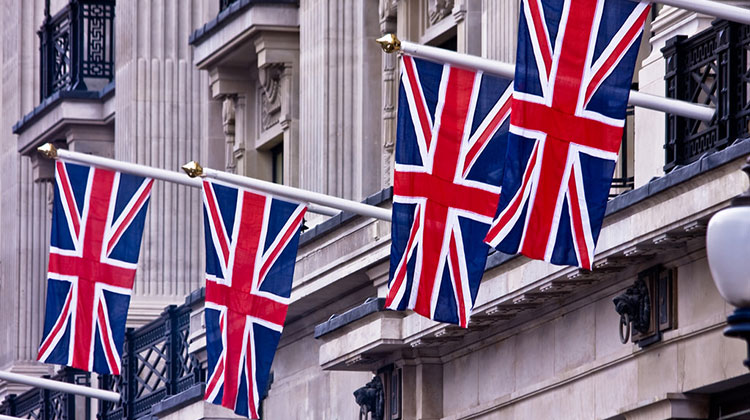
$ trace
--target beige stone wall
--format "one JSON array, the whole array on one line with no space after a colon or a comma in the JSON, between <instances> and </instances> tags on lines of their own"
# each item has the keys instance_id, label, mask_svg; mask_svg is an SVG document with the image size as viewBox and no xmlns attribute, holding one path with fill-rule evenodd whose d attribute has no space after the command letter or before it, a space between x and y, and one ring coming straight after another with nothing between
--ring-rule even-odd
<instances>
[{"instance_id":1,"label":"beige stone wall","mask_svg":"<svg viewBox=\"0 0 750 420\"><path fill-rule=\"evenodd\" d=\"M183 163L206 154L203 144L209 130L200 117L210 112L207 90L207 77L192 66L192 51L187 42L190 33L218 11L215 2L166 0L157 2L145 1L118 1L116 12L116 40L115 156L119 159L175 170ZM39 104L39 44L37 32L43 20L44 1L3 0L2 18L5 23L0 44L3 75L2 82L2 126L7 130L0 158L5 174L1 179L3 240L0 246L0 264L2 276L0 283L0 307L6 312L7 320L0 328L0 370L12 366L15 371L34 373L49 372L52 367L34 362L43 327L46 272L52 187L46 183L33 183L31 161L17 153L17 136L10 135L11 127ZM131 309L130 325L139 325L153 318L169 303L182 302L186 294L202 285L202 243L199 192L159 182L154 188ZM53 15L66 2L53 1L51 7ZM15 391L13 386L0 392Z\"/></svg>"},{"instance_id":2,"label":"beige stone wall","mask_svg":"<svg viewBox=\"0 0 750 420\"><path fill-rule=\"evenodd\" d=\"M503 1L483 0L482 5L482 56L507 63L514 63L517 38L517 33L519 10L519 2L509 1Z\"/></svg>"},{"instance_id":3,"label":"beige stone wall","mask_svg":"<svg viewBox=\"0 0 750 420\"><path fill-rule=\"evenodd\" d=\"M379 34L378 15L378 0L347 1L301 0L299 9L300 29L300 105L299 165L300 187L341 197L360 200L380 189L381 117L381 79L380 50L373 41Z\"/></svg>"},{"instance_id":4,"label":"beige stone wall","mask_svg":"<svg viewBox=\"0 0 750 420\"><path fill-rule=\"evenodd\" d=\"M747 372L741 363L745 356L745 347L742 341L725 337L721 334L726 314L732 310L719 295L708 273L705 255L699 252L678 268L678 329L665 333L662 342L642 350L633 344L621 344L618 335L618 318L611 300L635 279L628 279L615 286L565 306L537 320L530 319L514 330L505 332L470 349L459 349L452 355L443 356L443 419L477 418L482 419L528 418L580 419L605 419L645 404L666 398L667 394L685 392Z\"/></svg>"},{"instance_id":5,"label":"beige stone wall","mask_svg":"<svg viewBox=\"0 0 750 420\"><path fill-rule=\"evenodd\" d=\"M10 128L22 116L38 104L39 87L38 80L39 66L37 30L43 19L44 1L3 0L0 17L3 23L1 50L2 85L1 106L3 111L1 118L4 129L3 146L0 150L0 164L5 172L0 181L0 192L2 199L0 221L3 239L0 248L0 306L5 316L0 332L0 369L8 369L12 364L17 372L48 372L50 367L40 367L34 362L42 330L44 295L47 252L46 248L49 237L48 188L46 184L36 184L32 181L30 161L17 154L15 136L10 135ZM11 387L2 391L11 391L17 387Z\"/></svg>"},{"instance_id":6,"label":"beige stone wall","mask_svg":"<svg viewBox=\"0 0 750 420\"><path fill-rule=\"evenodd\" d=\"M370 372L327 372L322 370L318 363L318 348L321 343L310 335L306 336L286 346L281 346L277 352L273 366L274 382L264 403L264 417L270 419L308 419L312 420L345 419L356 419L360 409L355 402L353 392L373 378Z\"/></svg>"},{"instance_id":7,"label":"beige stone wall","mask_svg":"<svg viewBox=\"0 0 750 420\"><path fill-rule=\"evenodd\" d=\"M198 0L164 0L160 1L122 1L117 3L116 32L116 75L115 158L170 170L178 170L181 165L191 160L202 162L208 153L204 146L208 137L217 133L210 131L209 123L213 117L220 131L221 117L208 95L208 75L193 66L193 50L188 43L190 33L218 13L218 2ZM131 323L142 323L154 317L167 303L181 303L185 296L202 285L203 263L202 209L199 190L158 181L153 189L130 312Z\"/></svg>"}]
</instances>

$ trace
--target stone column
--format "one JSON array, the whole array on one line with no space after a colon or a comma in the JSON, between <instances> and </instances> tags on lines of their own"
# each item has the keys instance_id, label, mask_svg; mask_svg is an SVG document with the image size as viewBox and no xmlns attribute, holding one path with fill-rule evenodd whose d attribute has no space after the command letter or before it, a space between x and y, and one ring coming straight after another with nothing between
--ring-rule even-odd
<instances>
[{"instance_id":1,"label":"stone column","mask_svg":"<svg viewBox=\"0 0 750 420\"><path fill-rule=\"evenodd\" d=\"M221 107L208 98L208 76L193 66L193 50L187 42L192 31L215 16L218 11L218 2L198 0L152 2L120 1L116 5L115 32L116 45L115 140L114 155L118 159L176 171L181 165L191 160L216 167L212 161L204 158L212 140L221 135ZM131 326L143 323L159 315L166 304L183 302L185 296L202 284L204 262L200 190L159 181L153 189L129 315ZM213 121L219 128L212 134L206 121Z\"/></svg>"},{"instance_id":2,"label":"stone column","mask_svg":"<svg viewBox=\"0 0 750 420\"><path fill-rule=\"evenodd\" d=\"M519 2L513 1L482 0L482 6L481 55L484 57L501 61L508 63L514 63L517 44L517 37L519 13Z\"/></svg>"},{"instance_id":3,"label":"stone column","mask_svg":"<svg viewBox=\"0 0 750 420\"><path fill-rule=\"evenodd\" d=\"M431 360L419 359L419 362L406 361L402 367L402 420L436 420L442 418L443 406L443 370L439 360Z\"/></svg>"},{"instance_id":4,"label":"stone column","mask_svg":"<svg viewBox=\"0 0 750 420\"><path fill-rule=\"evenodd\" d=\"M457 26L457 51L461 53L476 55L480 55L482 51L482 40L483 36L482 19L482 0L455 0L452 14Z\"/></svg>"},{"instance_id":5,"label":"stone column","mask_svg":"<svg viewBox=\"0 0 750 420\"><path fill-rule=\"evenodd\" d=\"M300 187L346 198L358 200L378 190L381 184L381 102L381 51L373 41L380 33L377 1L321 0L301 0L300 5L300 112Z\"/></svg>"},{"instance_id":6,"label":"stone column","mask_svg":"<svg viewBox=\"0 0 750 420\"><path fill-rule=\"evenodd\" d=\"M2 199L0 218L3 239L0 245L0 306L3 312L3 322L0 326L0 369L20 373L38 375L51 373L53 367L35 362L43 326L49 229L48 196L50 188L48 182L34 183L34 163L28 158L18 154L15 136L5 135L4 146L0 151L0 166L4 170L0 181L0 195ZM2 126L10 135L10 127L39 103L39 50L36 31L42 23L44 11L44 0L4 0L0 15L4 24L0 33L3 41L0 45L0 63L3 73L0 100ZM0 382L0 399L10 393L17 393L26 387Z\"/></svg>"},{"instance_id":7,"label":"stone column","mask_svg":"<svg viewBox=\"0 0 750 420\"><path fill-rule=\"evenodd\" d=\"M385 188L393 184L392 179L395 161L394 150L397 132L397 102L399 85L398 54L382 52L382 123L381 188ZM398 0L380 0L380 24L381 34L396 33L397 29L397 14Z\"/></svg>"}]
</instances>

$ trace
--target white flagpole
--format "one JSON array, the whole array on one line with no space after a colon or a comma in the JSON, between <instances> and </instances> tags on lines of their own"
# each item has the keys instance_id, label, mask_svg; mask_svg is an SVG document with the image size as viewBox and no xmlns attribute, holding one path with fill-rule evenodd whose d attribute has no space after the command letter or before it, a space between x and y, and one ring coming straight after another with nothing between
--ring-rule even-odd
<instances>
[{"instance_id":1,"label":"white flagpole","mask_svg":"<svg viewBox=\"0 0 750 420\"><path fill-rule=\"evenodd\" d=\"M750 9L721 3L710 0L657 0L658 3L696 12L739 23L750 25Z\"/></svg>"},{"instance_id":2,"label":"white flagpole","mask_svg":"<svg viewBox=\"0 0 750 420\"><path fill-rule=\"evenodd\" d=\"M39 147L38 151L47 157L52 159L59 158L69 162L83 164L117 171L134 175L152 178L187 186L194 188L201 188L201 181L178 172L110 159L98 156L69 151L62 149L58 149L49 143ZM309 211L315 213L329 216L333 216L339 213L339 210L313 204L309 204Z\"/></svg>"},{"instance_id":3,"label":"white flagpole","mask_svg":"<svg viewBox=\"0 0 750 420\"><path fill-rule=\"evenodd\" d=\"M405 53L426 59L443 62L462 67L481 70L485 72L509 79L513 79L515 75L515 65L472 55L459 53L439 48L419 44L407 41L401 41L392 34L387 34L377 40L385 52L403 51ZM688 118L705 121L709 121L713 118L715 111L712 107L679 100L657 96L636 91L631 91L629 101L631 105L670 113Z\"/></svg>"},{"instance_id":4,"label":"white flagpole","mask_svg":"<svg viewBox=\"0 0 750 420\"><path fill-rule=\"evenodd\" d=\"M230 184L253 189L296 201L314 203L322 206L339 209L345 211L390 222L392 218L391 210L337 197L278 184L207 168L203 168L195 162L190 162L182 167L192 177L199 176Z\"/></svg>"},{"instance_id":5,"label":"white flagpole","mask_svg":"<svg viewBox=\"0 0 750 420\"><path fill-rule=\"evenodd\" d=\"M98 389L70 383L57 381L43 378L28 376L10 372L0 371L0 380L4 380L10 382L19 383L35 387L64 392L117 403L120 399L120 394L116 392Z\"/></svg>"}]
</instances>

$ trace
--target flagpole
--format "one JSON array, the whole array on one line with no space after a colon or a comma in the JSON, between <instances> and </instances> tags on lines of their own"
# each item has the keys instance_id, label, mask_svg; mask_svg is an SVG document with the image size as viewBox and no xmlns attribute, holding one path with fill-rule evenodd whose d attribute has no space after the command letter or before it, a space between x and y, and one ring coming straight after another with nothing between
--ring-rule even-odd
<instances>
[{"instance_id":1,"label":"flagpole","mask_svg":"<svg viewBox=\"0 0 750 420\"><path fill-rule=\"evenodd\" d=\"M297 201L312 203L349 212L390 222L392 219L391 210L337 197L278 184L207 168L203 168L196 162L191 162L183 166L183 170L191 177L201 177L252 189Z\"/></svg>"},{"instance_id":2,"label":"flagpole","mask_svg":"<svg viewBox=\"0 0 750 420\"><path fill-rule=\"evenodd\" d=\"M187 186L194 188L201 188L201 180L192 178L183 173L126 162L119 161L102 157L70 151L63 149L58 149L49 142L38 148L38 152L51 159L55 159L59 158L69 162L83 164L117 171L134 175L146 177ZM310 212L330 216L338 215L339 210L332 208L311 204L308 208Z\"/></svg>"},{"instance_id":3,"label":"flagpole","mask_svg":"<svg viewBox=\"0 0 750 420\"><path fill-rule=\"evenodd\" d=\"M116 392L98 389L70 383L57 381L43 378L28 376L10 372L0 371L0 380L4 380L10 382L23 384L36 387L79 395L112 402L116 402L120 401L120 394Z\"/></svg>"},{"instance_id":4,"label":"flagpole","mask_svg":"<svg viewBox=\"0 0 750 420\"><path fill-rule=\"evenodd\" d=\"M730 21L750 25L750 9L721 3L710 0L657 0L658 3L696 12L705 14Z\"/></svg>"},{"instance_id":5,"label":"flagpole","mask_svg":"<svg viewBox=\"0 0 750 420\"><path fill-rule=\"evenodd\" d=\"M407 41L401 41L393 34L388 34L376 40L386 53L400 51L421 58L443 62L462 67L481 70L487 73L509 79L513 79L515 75L515 66L511 64L476 56L459 53L439 48L419 44ZM711 121L716 111L711 107L670 98L661 97L636 91L630 91L629 103L632 105L678 115L683 117L705 121Z\"/></svg>"}]
</instances>

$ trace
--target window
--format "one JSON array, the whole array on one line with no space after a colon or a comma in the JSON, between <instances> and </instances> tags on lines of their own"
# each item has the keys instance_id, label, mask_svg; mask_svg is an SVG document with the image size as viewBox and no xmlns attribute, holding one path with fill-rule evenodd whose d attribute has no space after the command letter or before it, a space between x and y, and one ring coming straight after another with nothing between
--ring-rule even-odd
<instances>
[{"instance_id":1,"label":"window","mask_svg":"<svg viewBox=\"0 0 750 420\"><path fill-rule=\"evenodd\" d=\"M45 21L39 31L41 60L40 71L41 89L40 96L42 100L58 91L69 90L101 90L113 79L114 61L114 26L115 0L73 0L54 16L50 16L49 3L45 9Z\"/></svg>"},{"instance_id":2,"label":"window","mask_svg":"<svg viewBox=\"0 0 750 420\"><path fill-rule=\"evenodd\" d=\"M284 168L283 163L284 159L283 152L283 142L275 146L271 149L272 169L272 182L279 184L284 184Z\"/></svg>"}]
</instances>

